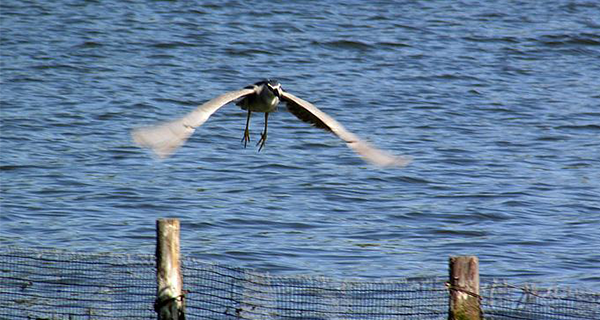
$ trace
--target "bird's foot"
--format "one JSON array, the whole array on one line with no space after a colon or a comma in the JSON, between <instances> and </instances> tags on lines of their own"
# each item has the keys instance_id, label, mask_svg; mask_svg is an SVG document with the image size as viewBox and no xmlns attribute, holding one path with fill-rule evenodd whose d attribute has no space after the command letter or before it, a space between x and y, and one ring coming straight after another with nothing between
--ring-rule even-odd
<instances>
[{"instance_id":1,"label":"bird's foot","mask_svg":"<svg viewBox=\"0 0 600 320\"><path fill-rule=\"evenodd\" d=\"M267 133L265 132L264 131L261 135L261 137L257 144L257 146L259 146L258 152L260 152L265 145L267 137Z\"/></svg>"},{"instance_id":2,"label":"bird's foot","mask_svg":"<svg viewBox=\"0 0 600 320\"><path fill-rule=\"evenodd\" d=\"M250 136L249 131L248 129L245 129L243 139L242 137L242 141L244 144L244 148L246 148L247 142L251 141L250 140Z\"/></svg>"}]
</instances>

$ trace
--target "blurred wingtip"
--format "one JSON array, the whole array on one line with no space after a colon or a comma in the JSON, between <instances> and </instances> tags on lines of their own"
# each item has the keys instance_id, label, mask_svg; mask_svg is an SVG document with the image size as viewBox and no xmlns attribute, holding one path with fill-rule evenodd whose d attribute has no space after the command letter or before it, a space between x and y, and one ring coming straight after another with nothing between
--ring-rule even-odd
<instances>
[{"instance_id":1,"label":"blurred wingtip","mask_svg":"<svg viewBox=\"0 0 600 320\"><path fill-rule=\"evenodd\" d=\"M387 153L385 158L371 159L365 158L368 162L378 167L383 168L402 168L408 166L412 162L413 158L408 156L399 156L388 154Z\"/></svg>"},{"instance_id":2,"label":"blurred wingtip","mask_svg":"<svg viewBox=\"0 0 600 320\"><path fill-rule=\"evenodd\" d=\"M132 139L139 147L151 149L158 159L165 159L172 155L189 137L194 131L194 129L190 127L182 125L180 121L174 121L152 126L132 129L131 134Z\"/></svg>"},{"instance_id":3,"label":"blurred wingtip","mask_svg":"<svg viewBox=\"0 0 600 320\"><path fill-rule=\"evenodd\" d=\"M391 168L395 167L397 168L404 167L411 163L413 158L409 156L397 156L390 153L386 151L378 149L372 146L366 142L360 140L356 140L346 144L358 154L366 161L376 166L383 168Z\"/></svg>"},{"instance_id":4,"label":"blurred wingtip","mask_svg":"<svg viewBox=\"0 0 600 320\"><path fill-rule=\"evenodd\" d=\"M410 164L413 160L413 157L407 156L393 156L394 158L392 162L388 165L383 165L383 167L405 167Z\"/></svg>"}]
</instances>

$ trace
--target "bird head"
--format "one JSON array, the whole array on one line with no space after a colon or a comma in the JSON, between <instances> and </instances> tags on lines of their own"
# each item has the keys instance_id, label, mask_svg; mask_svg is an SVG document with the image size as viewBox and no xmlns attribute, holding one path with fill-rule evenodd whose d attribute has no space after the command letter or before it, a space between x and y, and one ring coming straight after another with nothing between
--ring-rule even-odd
<instances>
[{"instance_id":1,"label":"bird head","mask_svg":"<svg viewBox=\"0 0 600 320\"><path fill-rule=\"evenodd\" d=\"M272 80L268 79L264 81L266 86L276 97L280 98L282 93L282 89L281 84L276 80Z\"/></svg>"}]
</instances>

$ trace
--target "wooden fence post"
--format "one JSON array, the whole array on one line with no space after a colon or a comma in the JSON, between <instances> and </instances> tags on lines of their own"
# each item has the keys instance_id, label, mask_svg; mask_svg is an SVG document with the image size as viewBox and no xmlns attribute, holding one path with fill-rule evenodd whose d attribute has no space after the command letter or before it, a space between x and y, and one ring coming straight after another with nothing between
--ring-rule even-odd
<instances>
[{"instance_id":1,"label":"wooden fence post","mask_svg":"<svg viewBox=\"0 0 600 320\"><path fill-rule=\"evenodd\" d=\"M158 320L185 320L184 307L184 296L182 291L183 281L180 266L180 224L178 219L157 219L157 243L156 247L157 279L157 298L154 306L155 310L158 314Z\"/></svg>"},{"instance_id":2,"label":"wooden fence post","mask_svg":"<svg viewBox=\"0 0 600 320\"><path fill-rule=\"evenodd\" d=\"M478 258L475 256L460 256L449 258L449 271L450 275L449 288L450 295L449 320L478 320L482 319L482 313L480 305L479 286L479 273Z\"/></svg>"}]
</instances>

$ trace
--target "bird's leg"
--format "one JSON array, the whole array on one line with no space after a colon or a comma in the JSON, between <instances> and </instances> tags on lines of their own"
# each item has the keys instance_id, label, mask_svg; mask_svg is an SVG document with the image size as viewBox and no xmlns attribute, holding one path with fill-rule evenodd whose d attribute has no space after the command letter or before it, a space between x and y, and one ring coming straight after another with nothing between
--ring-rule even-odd
<instances>
[{"instance_id":1,"label":"bird's leg","mask_svg":"<svg viewBox=\"0 0 600 320\"><path fill-rule=\"evenodd\" d=\"M269 113L267 111L265 114L265 123L264 130L261 135L261 137L257 144L257 145L261 145L260 146L258 151L260 152L264 146L266 142L267 136L268 118Z\"/></svg>"},{"instance_id":2,"label":"bird's leg","mask_svg":"<svg viewBox=\"0 0 600 320\"><path fill-rule=\"evenodd\" d=\"M243 143L244 141L244 146L246 149L247 142L251 141L250 140L249 128L249 124L251 116L251 112L249 109L248 111L246 125L243 138L242 139Z\"/></svg>"}]
</instances>

